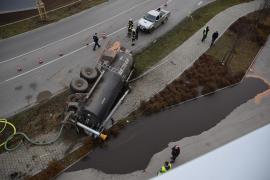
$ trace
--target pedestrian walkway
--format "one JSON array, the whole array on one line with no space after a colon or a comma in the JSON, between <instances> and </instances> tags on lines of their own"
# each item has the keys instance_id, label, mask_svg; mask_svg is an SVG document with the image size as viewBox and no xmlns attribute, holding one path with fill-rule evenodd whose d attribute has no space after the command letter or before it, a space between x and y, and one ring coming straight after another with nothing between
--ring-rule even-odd
<instances>
[{"instance_id":1,"label":"pedestrian walkway","mask_svg":"<svg viewBox=\"0 0 270 180\"><path fill-rule=\"evenodd\" d=\"M156 175L157 171L165 161L169 158L171 149L176 144L181 146L181 154L175 162L174 166L182 164L224 144L242 135L266 124L270 122L268 118L270 115L270 100L263 101L260 105L256 105L252 99L250 101L234 110L230 115L215 127L197 136L184 138L183 140L176 142L170 143L169 147L158 153L153 156L148 166L145 170L123 175L109 175L93 169L89 169L80 171L65 173L57 179L95 179L99 180L104 179L129 179L133 180L144 179L148 179ZM202 28L178 48L173 52L161 61L162 65L149 74L133 84L133 91L120 108L115 116L115 119L119 119L127 115L138 107L141 100L146 100L159 91L181 74L185 69L192 65L193 62L209 48L211 39L208 37L203 45L201 42ZM259 8L260 1L255 1L243 4L232 7L219 14L206 24L210 26L210 35L216 30L218 30L221 36L231 24L239 18Z\"/></svg>"},{"instance_id":2,"label":"pedestrian walkway","mask_svg":"<svg viewBox=\"0 0 270 180\"><path fill-rule=\"evenodd\" d=\"M187 68L201 55L209 48L210 42L210 36L206 39L205 43L201 44L202 28L178 48L160 62L163 64L157 68L157 69L133 84L133 90L117 112L114 118L117 120L127 115L138 107L141 100L146 100L163 88L182 73ZM37 164L33 163L37 158L44 162L44 165L54 157L47 155L52 154L56 154L56 159L60 159L63 155L62 151L66 149L62 142L46 147L22 148L11 156L9 153L4 153L0 154L0 164L4 164L4 166L0 168L0 174L6 179L8 174L12 173L19 170L24 172L30 169L32 173L43 167L37 167ZM218 30L221 36L230 25L240 17L254 11L259 8L260 1L252 1L252 2L239 5L232 7L217 15L210 21L206 24L210 27L209 35L216 30ZM155 175L157 169L159 169L164 161L163 160L153 161L148 169L152 168L156 170L147 170L147 173L142 171L135 172L127 175L106 175L94 170L88 170L69 173L60 177L59 179L106 179L146 179L153 176L153 171ZM21 165L21 161L30 163L26 165ZM27 152L32 156L26 156ZM31 155L36 153L36 156Z\"/></svg>"},{"instance_id":3,"label":"pedestrian walkway","mask_svg":"<svg viewBox=\"0 0 270 180\"><path fill-rule=\"evenodd\" d=\"M229 26L239 18L245 15L258 9L260 6L261 0L258 0L247 3L245 3L231 7L222 12L217 15L206 24L210 29L208 36L204 43L201 43L202 34L204 26L191 37L161 61L159 66L153 71L139 80L130 85L133 87L132 92L128 95L123 104L114 115L114 119L118 120L125 117L135 110L136 110L142 100L147 100L155 94L164 88L171 82L175 79L196 61L202 54L208 50L211 42L211 36L213 32L218 31L219 33L219 38L229 27Z\"/></svg>"}]
</instances>

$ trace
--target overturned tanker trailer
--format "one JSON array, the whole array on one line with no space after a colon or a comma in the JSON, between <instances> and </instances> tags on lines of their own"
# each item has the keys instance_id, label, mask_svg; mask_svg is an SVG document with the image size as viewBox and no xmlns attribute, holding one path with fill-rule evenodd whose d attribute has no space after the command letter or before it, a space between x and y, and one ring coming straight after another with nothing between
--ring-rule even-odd
<instances>
[{"instance_id":1,"label":"overturned tanker trailer","mask_svg":"<svg viewBox=\"0 0 270 180\"><path fill-rule=\"evenodd\" d=\"M116 42L109 48L104 50L98 63L96 68L84 67L81 69L80 78L76 78L71 81L70 86L72 93L70 96L66 111L66 116L65 121L70 121L82 129L89 135L93 135L95 137L99 137L105 140L107 136L101 133L105 128L108 121L112 120L112 116L118 107L127 95L130 90L128 84L128 82L134 70L134 65L133 58L130 51L121 46L120 42Z\"/></svg>"}]
</instances>

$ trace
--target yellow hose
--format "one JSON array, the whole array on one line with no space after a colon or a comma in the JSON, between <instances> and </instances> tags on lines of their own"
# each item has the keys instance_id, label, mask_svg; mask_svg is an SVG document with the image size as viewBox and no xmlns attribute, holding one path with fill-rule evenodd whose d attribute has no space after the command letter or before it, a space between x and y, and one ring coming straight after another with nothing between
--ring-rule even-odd
<instances>
[{"instance_id":1,"label":"yellow hose","mask_svg":"<svg viewBox=\"0 0 270 180\"><path fill-rule=\"evenodd\" d=\"M12 140L15 136L23 136L23 139L27 140L28 142L32 144L41 146L46 145L52 144L53 143L59 139L61 135L64 128L64 124L62 124L59 132L55 138L49 141L45 142L34 141L29 138L26 134L22 132L18 132L16 131L16 127L11 123L6 120L8 119L0 119L0 123L4 124L0 131L0 135L5 129L7 124L8 125L11 126L13 130L13 133L1 144L0 145L0 149L3 145L5 149L5 150L10 151L17 149L22 143L23 141L21 140L15 147L11 148L8 147L8 142Z\"/></svg>"},{"instance_id":2,"label":"yellow hose","mask_svg":"<svg viewBox=\"0 0 270 180\"><path fill-rule=\"evenodd\" d=\"M4 128L3 126L1 130L0 129L0 134L5 130L6 126L7 125L11 126L13 130L13 134L10 136L14 136L16 134L16 130L15 126L11 123L6 120L8 119L0 119L0 123L4 124ZM1 144L0 143L0 148L6 144L7 142L7 140L5 141Z\"/></svg>"}]
</instances>

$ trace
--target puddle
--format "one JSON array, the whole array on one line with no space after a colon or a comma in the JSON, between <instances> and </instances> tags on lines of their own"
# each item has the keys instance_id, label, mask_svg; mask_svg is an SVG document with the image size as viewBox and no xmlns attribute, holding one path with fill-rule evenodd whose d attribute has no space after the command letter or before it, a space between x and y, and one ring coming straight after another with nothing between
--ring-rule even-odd
<instances>
[{"instance_id":1,"label":"puddle","mask_svg":"<svg viewBox=\"0 0 270 180\"><path fill-rule=\"evenodd\" d=\"M48 100L52 95L53 94L49 91L44 91L40 92L37 96L37 102L41 102L45 100Z\"/></svg>"},{"instance_id":2,"label":"puddle","mask_svg":"<svg viewBox=\"0 0 270 180\"><path fill-rule=\"evenodd\" d=\"M233 111L235 108L269 88L268 85L261 80L253 78L246 78L241 84L224 90L209 96L204 97L159 113L145 117L141 117L131 125L122 130L118 137L109 141L104 149L99 148L95 149L88 157L71 167L68 171L83 170L81 169L92 168L97 169L110 174L119 174L130 173L139 170L145 169L153 155L167 147L168 143L173 141L177 141L183 138L199 134L213 127Z\"/></svg>"},{"instance_id":3,"label":"puddle","mask_svg":"<svg viewBox=\"0 0 270 180\"><path fill-rule=\"evenodd\" d=\"M31 89L36 90L37 86L37 83L33 82L34 83L30 83L29 86Z\"/></svg>"},{"instance_id":4,"label":"puddle","mask_svg":"<svg viewBox=\"0 0 270 180\"><path fill-rule=\"evenodd\" d=\"M24 87L21 85L17 86L14 88L14 89L18 91L22 89Z\"/></svg>"}]
</instances>

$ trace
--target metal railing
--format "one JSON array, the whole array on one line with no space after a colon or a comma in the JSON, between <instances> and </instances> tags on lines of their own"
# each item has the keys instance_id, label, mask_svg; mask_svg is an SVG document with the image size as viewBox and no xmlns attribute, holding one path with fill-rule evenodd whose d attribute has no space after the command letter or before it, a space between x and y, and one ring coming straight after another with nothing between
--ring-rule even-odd
<instances>
[{"instance_id":1,"label":"metal railing","mask_svg":"<svg viewBox=\"0 0 270 180\"><path fill-rule=\"evenodd\" d=\"M70 7L68 6L73 6L75 4L82 2L82 0L78 0L73 2L60 7L47 11L47 14L53 12L54 12L63 8ZM0 25L0 28L14 24L28 20L38 17L39 17L39 14L23 19L13 22L2 25Z\"/></svg>"}]
</instances>

